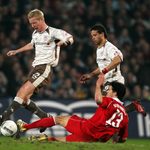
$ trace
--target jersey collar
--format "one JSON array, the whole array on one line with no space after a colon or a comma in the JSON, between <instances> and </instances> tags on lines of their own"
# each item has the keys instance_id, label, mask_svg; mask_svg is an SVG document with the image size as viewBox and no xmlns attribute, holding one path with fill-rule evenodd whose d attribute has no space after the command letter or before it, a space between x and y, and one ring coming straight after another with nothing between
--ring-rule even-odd
<instances>
[{"instance_id":1,"label":"jersey collar","mask_svg":"<svg viewBox=\"0 0 150 150\"><path fill-rule=\"evenodd\" d=\"M38 32L36 29L35 32L36 34L37 32L41 34L45 32L47 32L49 35L49 26L47 26L45 30L41 32Z\"/></svg>"},{"instance_id":2,"label":"jersey collar","mask_svg":"<svg viewBox=\"0 0 150 150\"><path fill-rule=\"evenodd\" d=\"M116 98L113 98L114 100L123 105L123 101L122 103L118 98L114 97Z\"/></svg>"},{"instance_id":3,"label":"jersey collar","mask_svg":"<svg viewBox=\"0 0 150 150\"><path fill-rule=\"evenodd\" d=\"M49 34L49 28L48 25L45 31Z\"/></svg>"}]
</instances>

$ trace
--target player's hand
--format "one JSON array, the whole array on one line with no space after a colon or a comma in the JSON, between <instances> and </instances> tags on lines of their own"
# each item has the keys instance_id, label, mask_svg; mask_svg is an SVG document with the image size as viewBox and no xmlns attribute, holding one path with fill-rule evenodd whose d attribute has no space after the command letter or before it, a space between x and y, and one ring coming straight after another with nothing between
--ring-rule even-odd
<instances>
[{"instance_id":1,"label":"player's hand","mask_svg":"<svg viewBox=\"0 0 150 150\"><path fill-rule=\"evenodd\" d=\"M91 75L89 74L85 74L81 76L79 80L81 84L87 83L85 82L91 78Z\"/></svg>"},{"instance_id":2,"label":"player's hand","mask_svg":"<svg viewBox=\"0 0 150 150\"><path fill-rule=\"evenodd\" d=\"M11 50L7 52L7 56L13 56L17 54L17 51L15 50Z\"/></svg>"},{"instance_id":3,"label":"player's hand","mask_svg":"<svg viewBox=\"0 0 150 150\"><path fill-rule=\"evenodd\" d=\"M105 77L104 79L104 74L100 74L98 77L98 79L96 83L99 87L100 86L103 85L104 81Z\"/></svg>"}]
</instances>

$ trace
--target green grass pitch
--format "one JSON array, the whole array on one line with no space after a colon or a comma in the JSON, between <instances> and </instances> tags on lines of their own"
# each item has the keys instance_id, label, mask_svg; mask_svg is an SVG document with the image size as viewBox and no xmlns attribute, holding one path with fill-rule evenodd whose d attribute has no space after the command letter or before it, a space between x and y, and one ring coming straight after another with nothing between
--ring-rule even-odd
<instances>
[{"instance_id":1,"label":"green grass pitch","mask_svg":"<svg viewBox=\"0 0 150 150\"><path fill-rule=\"evenodd\" d=\"M25 138L24 137L17 140L14 139L10 137L6 137L0 136L0 150L150 150L150 140L148 139L128 139L126 143L120 144L113 144L112 141L110 141L106 143L71 143L53 142L41 142L43 143L37 142L31 142L29 141Z\"/></svg>"}]
</instances>

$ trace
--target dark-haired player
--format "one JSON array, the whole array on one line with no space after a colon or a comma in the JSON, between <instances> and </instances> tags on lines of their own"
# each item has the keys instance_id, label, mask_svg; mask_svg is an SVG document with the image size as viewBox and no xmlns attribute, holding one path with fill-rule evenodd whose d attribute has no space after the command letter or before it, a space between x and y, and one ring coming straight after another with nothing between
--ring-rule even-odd
<instances>
[{"instance_id":1,"label":"dark-haired player","mask_svg":"<svg viewBox=\"0 0 150 150\"><path fill-rule=\"evenodd\" d=\"M124 78L121 73L120 66L120 65L123 60L123 55L121 51L107 39L107 32L105 28L102 24L97 24L93 26L90 31L92 40L97 47L96 54L96 59L98 67L90 73L84 74L80 77L80 83L84 83L88 80L95 76L97 76L100 74L104 74L105 76L105 82L103 91L107 87L107 83L114 81L120 82L120 83L124 84ZM139 101L136 100L126 107L127 111L127 112L132 111L136 109L139 112L143 114L144 117L146 114L144 109Z\"/></svg>"}]
</instances>

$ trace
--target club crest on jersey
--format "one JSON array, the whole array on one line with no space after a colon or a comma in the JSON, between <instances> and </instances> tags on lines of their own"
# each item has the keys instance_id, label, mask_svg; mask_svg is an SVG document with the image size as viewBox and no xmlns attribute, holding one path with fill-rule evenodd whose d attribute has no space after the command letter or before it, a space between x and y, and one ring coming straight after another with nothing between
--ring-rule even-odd
<instances>
[{"instance_id":1,"label":"club crest on jersey","mask_svg":"<svg viewBox=\"0 0 150 150\"><path fill-rule=\"evenodd\" d=\"M44 44L46 42L47 45L50 45L51 41L48 36L44 36L43 39L44 42L45 40Z\"/></svg>"}]
</instances>

